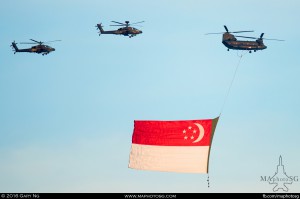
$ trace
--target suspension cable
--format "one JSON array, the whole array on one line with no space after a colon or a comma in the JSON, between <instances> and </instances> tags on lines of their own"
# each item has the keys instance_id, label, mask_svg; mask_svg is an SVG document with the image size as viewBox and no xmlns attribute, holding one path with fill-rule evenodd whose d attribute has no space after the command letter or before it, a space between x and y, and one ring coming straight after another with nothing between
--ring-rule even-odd
<instances>
[{"instance_id":1,"label":"suspension cable","mask_svg":"<svg viewBox=\"0 0 300 199\"><path fill-rule=\"evenodd\" d=\"M237 71L240 64L242 58L244 54L239 55L237 51L237 57L238 55L239 59L235 69L234 74L232 78L228 89L224 99L223 104L221 108L221 110L219 116L220 117L223 111L225 105L227 101L229 94L235 78L236 76Z\"/></svg>"}]
</instances>

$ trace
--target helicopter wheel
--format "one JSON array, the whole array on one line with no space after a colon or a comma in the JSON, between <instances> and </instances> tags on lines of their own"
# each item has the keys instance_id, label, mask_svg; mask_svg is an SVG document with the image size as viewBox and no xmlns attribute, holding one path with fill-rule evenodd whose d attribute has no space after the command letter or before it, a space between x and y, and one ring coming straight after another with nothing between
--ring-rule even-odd
<instances>
[{"instance_id":1,"label":"helicopter wheel","mask_svg":"<svg viewBox=\"0 0 300 199\"><path fill-rule=\"evenodd\" d=\"M250 50L249 53L252 53Z\"/></svg>"},{"instance_id":2,"label":"helicopter wheel","mask_svg":"<svg viewBox=\"0 0 300 199\"><path fill-rule=\"evenodd\" d=\"M229 51L229 49L226 50Z\"/></svg>"}]
</instances>

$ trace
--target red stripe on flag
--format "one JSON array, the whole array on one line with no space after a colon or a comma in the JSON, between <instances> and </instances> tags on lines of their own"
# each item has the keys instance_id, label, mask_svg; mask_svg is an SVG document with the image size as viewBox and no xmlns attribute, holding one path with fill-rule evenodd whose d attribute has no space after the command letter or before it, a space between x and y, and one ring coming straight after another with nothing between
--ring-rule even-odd
<instances>
[{"instance_id":1,"label":"red stripe on flag","mask_svg":"<svg viewBox=\"0 0 300 199\"><path fill-rule=\"evenodd\" d=\"M171 121L151 121L143 120L145 121L137 120L134 121L134 129L132 139L132 143L137 144L151 145L168 146L209 146L211 141L212 129L212 119L207 119L203 120L193 120Z\"/></svg>"}]
</instances>

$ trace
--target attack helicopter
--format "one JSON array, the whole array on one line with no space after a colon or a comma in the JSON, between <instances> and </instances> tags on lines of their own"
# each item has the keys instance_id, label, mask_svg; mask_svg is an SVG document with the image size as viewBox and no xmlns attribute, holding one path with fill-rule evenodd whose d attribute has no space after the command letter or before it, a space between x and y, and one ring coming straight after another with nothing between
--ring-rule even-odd
<instances>
[{"instance_id":1,"label":"attack helicopter","mask_svg":"<svg viewBox=\"0 0 300 199\"><path fill-rule=\"evenodd\" d=\"M24 52L35 53L42 54L43 56L48 54L53 51L55 51L55 48L53 48L47 45L44 45L44 43L48 43L53 42L60 41L62 40L56 40L45 42L38 41L31 39L30 40L34 42L22 42L19 44L39 44L34 46L33 46L30 48L23 49L19 49L17 46L17 42L16 44L14 40L14 43L13 41L11 46L13 47L14 53L14 54L18 52Z\"/></svg>"},{"instance_id":2,"label":"attack helicopter","mask_svg":"<svg viewBox=\"0 0 300 199\"><path fill-rule=\"evenodd\" d=\"M111 34L120 35L129 36L129 38L130 38L142 33L142 31L136 28L130 26L137 24L145 22L143 21L142 21L130 24L129 21L125 21L125 23L121 23L116 21L110 21L117 24L111 25L109 26L122 26L122 27L116 30L112 30L106 31L104 30L102 24L100 23L96 25L97 29L100 30L99 35L100 36L102 34Z\"/></svg>"},{"instance_id":3,"label":"attack helicopter","mask_svg":"<svg viewBox=\"0 0 300 199\"><path fill-rule=\"evenodd\" d=\"M214 34L223 34L222 42L228 49L227 49L229 52L229 49L239 50L248 50L250 54L252 51L252 49L255 53L258 50L263 50L267 48L267 46L263 44L263 39L268 40L284 41L285 40L273 39L269 39L263 38L264 33L261 33L260 37L259 38L243 36L236 36L230 33L255 32L251 30L252 31L241 31L229 32L227 27L224 25L226 32L216 33L208 33L205 35ZM255 41L249 41L241 40L237 40L236 37L245 38L255 39Z\"/></svg>"}]
</instances>

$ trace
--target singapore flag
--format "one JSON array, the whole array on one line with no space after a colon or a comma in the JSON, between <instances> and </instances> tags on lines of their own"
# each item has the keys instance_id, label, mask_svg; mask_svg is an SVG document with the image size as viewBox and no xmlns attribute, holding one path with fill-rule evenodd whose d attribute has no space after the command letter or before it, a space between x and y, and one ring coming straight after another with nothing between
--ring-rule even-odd
<instances>
[{"instance_id":1,"label":"singapore flag","mask_svg":"<svg viewBox=\"0 0 300 199\"><path fill-rule=\"evenodd\" d=\"M219 117L213 119L189 120L164 121L146 120L134 120L134 128L132 138L132 143L129 161L129 168L143 170L174 172L201 173L208 173L208 169L210 149L214 133Z\"/></svg>"}]
</instances>

